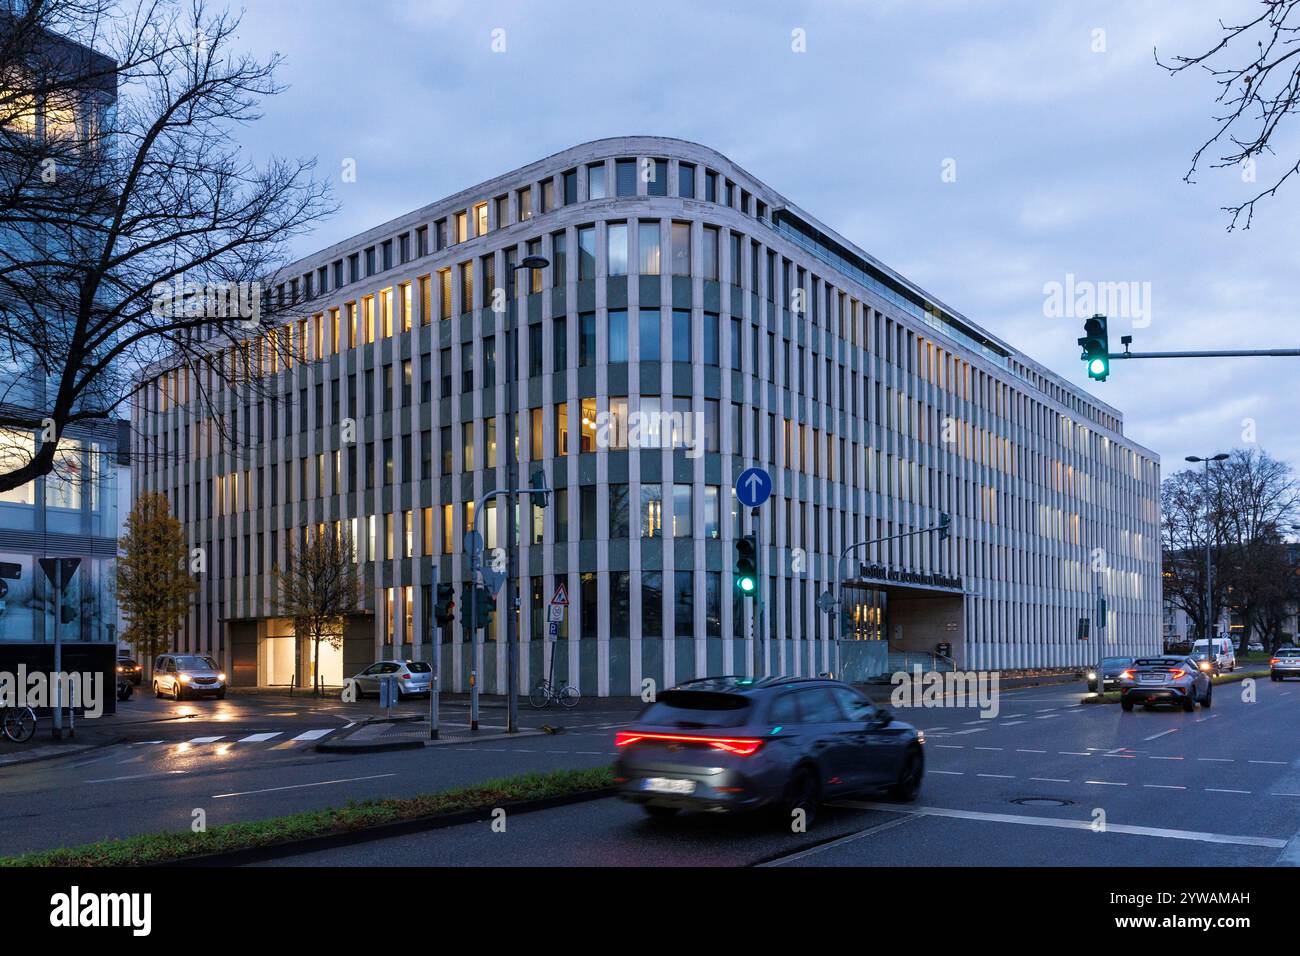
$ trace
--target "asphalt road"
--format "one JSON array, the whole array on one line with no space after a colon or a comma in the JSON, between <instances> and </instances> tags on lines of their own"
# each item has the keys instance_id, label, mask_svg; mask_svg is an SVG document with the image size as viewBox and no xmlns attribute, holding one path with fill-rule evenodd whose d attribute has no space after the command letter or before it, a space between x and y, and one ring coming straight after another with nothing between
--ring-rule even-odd
<instances>
[{"instance_id":1,"label":"asphalt road","mask_svg":"<svg viewBox=\"0 0 1300 956\"><path fill-rule=\"evenodd\" d=\"M902 865L1049 865L1201 867L1231 865L1259 866L1300 864L1300 742L1293 731L1300 708L1300 686L1256 682L1257 702L1246 703L1239 684L1217 687L1213 709L1191 713L1162 709L1125 714L1115 705L1079 706L1077 689L1033 689L1003 694L1000 716L985 720L969 709L902 710L899 714L927 730L929 772L919 801L907 805L871 798L841 802L826 813L806 835L773 831L749 822L700 815L665 822L646 820L639 809L612 799L513 817L501 833L482 823L286 858L267 865L621 865L628 866L719 865L837 866Z\"/></svg>"},{"instance_id":2,"label":"asphalt road","mask_svg":"<svg viewBox=\"0 0 1300 956\"><path fill-rule=\"evenodd\" d=\"M521 726L528 730L546 722L565 725L566 734L460 744L454 740L422 750L350 755L316 753L313 745L345 731L352 722L382 713L374 702L230 696L225 700L175 702L135 696L115 719L115 728L130 737L128 742L66 758L8 767L0 776L0 853L10 854L143 833L190 828L196 810L203 809L208 826L343 804L350 800L428 792L526 771L605 765L611 760L613 725L634 713L596 700L573 712L521 710ZM448 702L441 710L444 734L468 733L468 708L461 702ZM504 709L485 706L479 724L483 733L504 729ZM427 701L403 703L396 713L427 713Z\"/></svg>"},{"instance_id":3,"label":"asphalt road","mask_svg":"<svg viewBox=\"0 0 1300 956\"><path fill-rule=\"evenodd\" d=\"M634 807L612 799L513 817L502 834L478 824L282 859L281 864L544 865L1060 865L1267 865L1300 859L1300 742L1294 732L1300 710L1300 685L1256 682L1257 702L1244 702L1240 684L1217 687L1213 710L1190 713L1165 709L1124 714L1117 705L1079 706L1079 685L1005 691L995 719L959 708L900 709L899 716L926 730L929 772L918 802L903 806L869 796L827 809L807 835L772 831L749 821L703 816L651 823ZM371 797L425 792L525 771L605 765L613 758L612 733L632 712L611 703L569 713L524 714L529 723L565 723L567 733L468 743L455 741L417 751L349 755L317 754L311 746L377 709L375 703L235 698L177 704L138 697L121 718L133 741L76 757L10 768L0 778L0 852L11 853L136 833L189 827L195 809L204 809L208 824L265 817ZM442 712L449 732L465 722L463 704L451 703ZM501 719L500 710L484 709L485 725ZM1091 826L1104 813L1104 832Z\"/></svg>"}]
</instances>

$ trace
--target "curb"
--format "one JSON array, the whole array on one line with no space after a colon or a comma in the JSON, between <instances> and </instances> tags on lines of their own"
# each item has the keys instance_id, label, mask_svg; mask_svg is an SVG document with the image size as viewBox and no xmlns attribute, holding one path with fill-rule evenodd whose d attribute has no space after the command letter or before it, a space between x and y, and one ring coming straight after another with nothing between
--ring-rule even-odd
<instances>
[{"instance_id":1,"label":"curb","mask_svg":"<svg viewBox=\"0 0 1300 956\"><path fill-rule=\"evenodd\" d=\"M1219 679L1212 680L1212 686L1220 686L1243 682L1248 679L1261 679L1268 675L1269 671L1244 671L1240 670L1236 672L1231 672L1225 675L1214 675ZM1105 701L1091 700L1087 699L1094 692L1085 692L1084 698L1080 704L1098 706L1119 704L1121 700Z\"/></svg>"},{"instance_id":2,"label":"curb","mask_svg":"<svg viewBox=\"0 0 1300 956\"><path fill-rule=\"evenodd\" d=\"M467 739L446 737L432 740L426 738L389 741L378 740L374 742L349 744L347 736L333 741L326 739L317 744L314 749L322 753L368 753L414 749L437 746L458 745L470 745L479 743L547 736L546 732L538 730L521 732L513 734L496 734L488 736Z\"/></svg>"},{"instance_id":3,"label":"curb","mask_svg":"<svg viewBox=\"0 0 1300 956\"><path fill-rule=\"evenodd\" d=\"M252 863L332 849L399 836L447 828L491 819L495 809L502 809L510 813L527 813L608 798L618 793L616 786L527 801L507 802L496 808L488 807L412 819L291 841L285 841L258 847L207 854L163 863L147 864L146 868L229 866L242 866Z\"/></svg>"},{"instance_id":4,"label":"curb","mask_svg":"<svg viewBox=\"0 0 1300 956\"><path fill-rule=\"evenodd\" d=\"M119 735L100 742L92 744L70 746L61 752L44 753L28 756L18 756L12 759L0 757L0 769L25 764L38 762L68 756L73 756L122 743L127 740L126 736Z\"/></svg>"}]
</instances>

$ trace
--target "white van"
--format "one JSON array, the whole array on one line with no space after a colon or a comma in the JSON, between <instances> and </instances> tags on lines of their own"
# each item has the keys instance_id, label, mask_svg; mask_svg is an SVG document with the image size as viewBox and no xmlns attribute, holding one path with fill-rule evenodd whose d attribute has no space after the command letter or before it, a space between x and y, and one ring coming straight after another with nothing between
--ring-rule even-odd
<instances>
[{"instance_id":1,"label":"white van","mask_svg":"<svg viewBox=\"0 0 1300 956\"><path fill-rule=\"evenodd\" d=\"M1235 670L1237 666L1234 646L1232 640L1226 637L1217 637L1213 639L1214 659L1220 673ZM1205 652L1207 644L1205 640L1198 640L1192 644L1192 653Z\"/></svg>"}]
</instances>

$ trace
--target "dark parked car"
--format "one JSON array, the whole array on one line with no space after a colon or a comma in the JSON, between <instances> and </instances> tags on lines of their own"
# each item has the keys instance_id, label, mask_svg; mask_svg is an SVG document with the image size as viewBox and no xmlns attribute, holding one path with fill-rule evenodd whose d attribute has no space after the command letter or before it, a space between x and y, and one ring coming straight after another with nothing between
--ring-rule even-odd
<instances>
[{"instance_id":1,"label":"dark parked car","mask_svg":"<svg viewBox=\"0 0 1300 956\"><path fill-rule=\"evenodd\" d=\"M1158 703L1180 704L1186 711L1193 711L1198 700L1204 709L1211 706L1213 685L1210 675L1202 670L1195 660L1182 656L1164 656L1155 658L1137 659L1132 667L1125 670L1121 676L1121 705L1123 710L1131 711L1137 703L1149 706Z\"/></svg>"},{"instance_id":2,"label":"dark parked car","mask_svg":"<svg viewBox=\"0 0 1300 956\"><path fill-rule=\"evenodd\" d=\"M1120 684L1120 674L1134 663L1134 657L1111 657L1102 659L1102 678L1105 691L1118 688ZM1089 669L1087 677L1089 691L1097 691L1098 687L1097 678L1097 669Z\"/></svg>"},{"instance_id":3,"label":"dark parked car","mask_svg":"<svg viewBox=\"0 0 1300 956\"><path fill-rule=\"evenodd\" d=\"M142 666L132 658L120 655L117 659L116 673L129 681L135 686L141 685L143 671Z\"/></svg>"},{"instance_id":4,"label":"dark parked car","mask_svg":"<svg viewBox=\"0 0 1300 956\"><path fill-rule=\"evenodd\" d=\"M923 734L842 682L817 678L764 678L717 677L690 681L660 694L615 741L619 754L614 767L622 798L642 805L649 815L663 818L684 809L717 812L771 810L787 825L794 810L803 809L810 824L822 800L871 789L886 789L898 800L916 799L924 773Z\"/></svg>"}]
</instances>

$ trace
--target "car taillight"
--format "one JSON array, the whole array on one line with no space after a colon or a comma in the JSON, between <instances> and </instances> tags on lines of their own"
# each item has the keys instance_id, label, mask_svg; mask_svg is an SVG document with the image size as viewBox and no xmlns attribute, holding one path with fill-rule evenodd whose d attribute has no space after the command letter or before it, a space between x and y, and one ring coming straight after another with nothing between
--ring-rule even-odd
<instances>
[{"instance_id":1,"label":"car taillight","mask_svg":"<svg viewBox=\"0 0 1300 956\"><path fill-rule=\"evenodd\" d=\"M1119 675L1121 679L1133 679L1134 675L1133 670L1129 669L1125 670Z\"/></svg>"},{"instance_id":2,"label":"car taillight","mask_svg":"<svg viewBox=\"0 0 1300 956\"><path fill-rule=\"evenodd\" d=\"M760 738L735 738L626 731L621 731L616 734L615 747L621 747L645 740L689 743L706 745L722 751L742 756L750 756L760 749L764 741Z\"/></svg>"},{"instance_id":3,"label":"car taillight","mask_svg":"<svg viewBox=\"0 0 1300 956\"><path fill-rule=\"evenodd\" d=\"M1275 657L1270 659L1270 665L1275 665L1279 663L1280 659Z\"/></svg>"},{"instance_id":4,"label":"car taillight","mask_svg":"<svg viewBox=\"0 0 1300 956\"><path fill-rule=\"evenodd\" d=\"M1186 671L1180 668L1175 668L1170 671L1171 676L1175 679L1179 679L1185 675Z\"/></svg>"}]
</instances>

